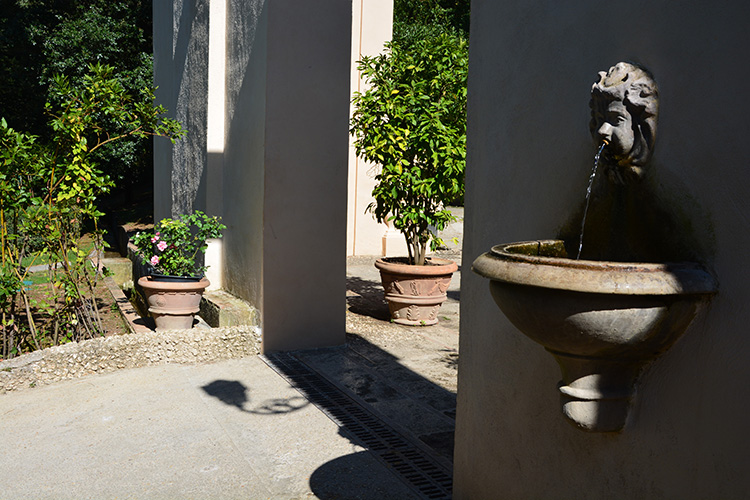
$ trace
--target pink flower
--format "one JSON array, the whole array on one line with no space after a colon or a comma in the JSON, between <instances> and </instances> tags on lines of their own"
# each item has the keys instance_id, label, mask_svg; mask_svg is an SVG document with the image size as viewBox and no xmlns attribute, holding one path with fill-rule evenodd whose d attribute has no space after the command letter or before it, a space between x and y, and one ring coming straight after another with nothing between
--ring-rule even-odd
<instances>
[{"instance_id":1,"label":"pink flower","mask_svg":"<svg viewBox=\"0 0 750 500\"><path fill-rule=\"evenodd\" d=\"M158 265L159 261L159 257L157 256L152 256L150 260L150 263L154 266Z\"/></svg>"},{"instance_id":2,"label":"pink flower","mask_svg":"<svg viewBox=\"0 0 750 500\"><path fill-rule=\"evenodd\" d=\"M153 243L157 243L155 242L159 241L159 235L157 234L151 238L151 242Z\"/></svg>"},{"instance_id":3,"label":"pink flower","mask_svg":"<svg viewBox=\"0 0 750 500\"><path fill-rule=\"evenodd\" d=\"M158 250L163 252L168 246L168 245L165 241L161 241L156 245L158 249Z\"/></svg>"}]
</instances>

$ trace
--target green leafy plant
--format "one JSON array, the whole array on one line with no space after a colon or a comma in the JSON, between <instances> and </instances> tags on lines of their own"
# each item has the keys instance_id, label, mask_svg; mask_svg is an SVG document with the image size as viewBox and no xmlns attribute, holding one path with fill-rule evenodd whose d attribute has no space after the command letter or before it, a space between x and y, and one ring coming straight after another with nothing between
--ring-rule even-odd
<instances>
[{"instance_id":1,"label":"green leafy plant","mask_svg":"<svg viewBox=\"0 0 750 500\"><path fill-rule=\"evenodd\" d=\"M0 9L0 82L0 111L12 127L39 136L44 143L49 139L44 103L49 100L49 89L54 85L55 75L64 75L77 83L88 73L90 63L97 62L115 67L113 75L131 95L137 96L140 89L150 87L153 81L152 62L152 0L87 0L82 2L74 0L4 0ZM142 185L144 177L151 172L151 140L131 135L96 151L97 165L115 181L117 189L126 189Z\"/></svg>"},{"instance_id":2,"label":"green leafy plant","mask_svg":"<svg viewBox=\"0 0 750 500\"><path fill-rule=\"evenodd\" d=\"M393 40L401 46L406 47L419 40L438 32L457 32L466 39L469 35L470 0L394 0Z\"/></svg>"},{"instance_id":3,"label":"green leafy plant","mask_svg":"<svg viewBox=\"0 0 750 500\"><path fill-rule=\"evenodd\" d=\"M387 44L384 53L374 57L364 57L358 65L370 88L364 92L355 93L353 100L355 107L351 127L357 154L380 167L375 177L376 183L373 193L375 200L368 208L379 222L389 221L405 235L411 264L424 265L428 242L432 241L433 249L443 242L436 235L455 219L445 205L462 195L466 150L466 86L468 66L467 41L455 33L441 33L435 36L415 42L408 50L395 43Z\"/></svg>"},{"instance_id":4,"label":"green leafy plant","mask_svg":"<svg viewBox=\"0 0 750 500\"><path fill-rule=\"evenodd\" d=\"M186 215L175 218L164 218L156 224L153 232L140 232L132 239L138 249L144 264L152 267L155 272L159 274L175 276L196 276L204 274L207 267L199 265L199 259L205 252L207 248L207 240L213 238L220 238L222 233L226 226L220 223L220 217L211 217L200 211L196 211L192 214Z\"/></svg>"},{"instance_id":5,"label":"green leafy plant","mask_svg":"<svg viewBox=\"0 0 750 500\"><path fill-rule=\"evenodd\" d=\"M50 98L45 107L51 131L47 139L14 130L5 119L0 119L0 260L1 272L0 309L2 313L2 356L7 357L29 350L101 334L103 329L94 293L99 276L89 264L89 254L97 260L103 247L103 232L97 222L102 213L97 208L98 199L112 187L113 181L99 166L97 153L128 137L167 136L173 141L184 133L178 123L164 117L165 109L154 105L153 89L145 87L135 96L126 90L115 76L112 66L90 65L88 74L74 81L64 76L55 77L49 91ZM47 287L42 298L31 299L25 286L31 266L38 262L47 263ZM20 306L25 314L26 326L17 321ZM83 225L88 225L87 234L82 234Z\"/></svg>"}]
</instances>

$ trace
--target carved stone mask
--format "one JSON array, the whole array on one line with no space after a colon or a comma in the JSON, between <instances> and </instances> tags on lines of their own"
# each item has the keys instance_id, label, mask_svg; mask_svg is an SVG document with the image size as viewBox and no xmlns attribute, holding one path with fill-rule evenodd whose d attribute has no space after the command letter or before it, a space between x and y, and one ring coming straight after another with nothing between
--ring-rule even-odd
<instances>
[{"instance_id":1,"label":"carved stone mask","mask_svg":"<svg viewBox=\"0 0 750 500\"><path fill-rule=\"evenodd\" d=\"M643 166L649 161L653 151L654 145L658 112L658 88L650 73L645 69L630 63L621 62L606 71L599 72L599 81L592 86L590 106L591 110L590 131L597 145L606 140L608 144L605 150L605 158L615 170L617 178L640 178L643 173Z\"/></svg>"}]
</instances>

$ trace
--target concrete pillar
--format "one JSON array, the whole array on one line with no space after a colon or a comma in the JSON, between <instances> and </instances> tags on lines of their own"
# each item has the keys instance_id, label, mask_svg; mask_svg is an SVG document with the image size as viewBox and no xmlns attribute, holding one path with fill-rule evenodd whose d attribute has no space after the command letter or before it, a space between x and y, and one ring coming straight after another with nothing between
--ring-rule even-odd
<instances>
[{"instance_id":1,"label":"concrete pillar","mask_svg":"<svg viewBox=\"0 0 750 500\"><path fill-rule=\"evenodd\" d=\"M229 0L227 14L227 136L224 160L224 214L229 230L225 239L226 289L257 305L261 312L264 352L339 344L345 341L343 298L345 294L346 185L351 19L351 1L329 0L319 2Z\"/></svg>"},{"instance_id":2,"label":"concrete pillar","mask_svg":"<svg viewBox=\"0 0 750 500\"><path fill-rule=\"evenodd\" d=\"M263 239L264 245L263 350L270 351L340 344L345 342L345 281L346 195L351 27L351 0L287 0L282 2L270 0L267 37L264 205Z\"/></svg>"},{"instance_id":3,"label":"concrete pillar","mask_svg":"<svg viewBox=\"0 0 750 500\"><path fill-rule=\"evenodd\" d=\"M351 0L173 0L172 5L154 2L155 82L162 87L158 97L188 130L188 138L174 147L160 146L155 162L156 217L198 209L221 214L227 227L222 244L212 244L207 259L218 259L223 287L260 311L264 352L341 344L345 341L344 300L345 294L348 113L349 109L352 7Z\"/></svg>"}]
</instances>

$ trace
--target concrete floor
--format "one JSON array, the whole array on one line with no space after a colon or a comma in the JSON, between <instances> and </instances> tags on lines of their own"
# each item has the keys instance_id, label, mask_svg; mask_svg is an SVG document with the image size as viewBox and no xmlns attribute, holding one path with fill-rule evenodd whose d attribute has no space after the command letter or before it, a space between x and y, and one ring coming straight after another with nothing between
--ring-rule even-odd
<instances>
[{"instance_id":1,"label":"concrete floor","mask_svg":"<svg viewBox=\"0 0 750 500\"><path fill-rule=\"evenodd\" d=\"M303 366L306 373L285 371L257 356L202 365L159 365L111 373L0 395L0 498L273 498L372 499L447 498L450 490L458 333L459 272L454 279L438 326L422 328L393 325L386 320L387 308L378 296L379 278L370 258L348 259L347 347L294 352L291 359ZM327 400L313 393L322 386L332 387Z\"/></svg>"}]
</instances>

